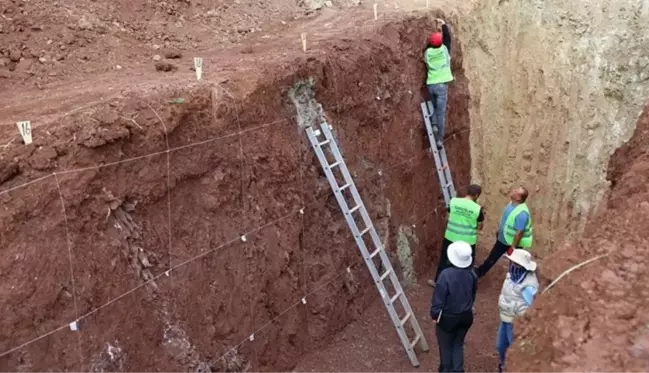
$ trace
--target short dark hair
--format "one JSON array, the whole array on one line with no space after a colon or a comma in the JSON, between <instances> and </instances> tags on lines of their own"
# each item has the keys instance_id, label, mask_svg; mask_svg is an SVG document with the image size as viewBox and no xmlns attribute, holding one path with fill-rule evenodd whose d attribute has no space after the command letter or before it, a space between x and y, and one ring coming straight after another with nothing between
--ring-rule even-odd
<instances>
[{"instance_id":1,"label":"short dark hair","mask_svg":"<svg viewBox=\"0 0 649 373\"><path fill-rule=\"evenodd\" d=\"M467 191L467 195L474 197L476 197L476 198L480 196L482 191L480 186L476 184L472 184L468 186Z\"/></svg>"},{"instance_id":2,"label":"short dark hair","mask_svg":"<svg viewBox=\"0 0 649 373\"><path fill-rule=\"evenodd\" d=\"M521 186L520 185L521 192L520 196L521 198L521 202L524 203L528 197L529 193L527 189L525 187Z\"/></svg>"}]
</instances>

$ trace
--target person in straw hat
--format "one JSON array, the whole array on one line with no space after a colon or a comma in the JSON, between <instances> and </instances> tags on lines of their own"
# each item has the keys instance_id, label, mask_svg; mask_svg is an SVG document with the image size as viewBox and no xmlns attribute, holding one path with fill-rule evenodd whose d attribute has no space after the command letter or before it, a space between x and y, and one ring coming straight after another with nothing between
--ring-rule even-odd
<instances>
[{"instance_id":1,"label":"person in straw hat","mask_svg":"<svg viewBox=\"0 0 649 373\"><path fill-rule=\"evenodd\" d=\"M496 347L499 354L499 362L498 371L502 372L504 367L506 352L513 341L513 320L518 317L522 316L531 305L539 287L538 279L535 272L537 268L537 264L533 260L529 251L522 249L515 249L511 253L506 255L510 262L509 269L503 284L499 300L500 317L501 321L498 331Z\"/></svg>"},{"instance_id":2,"label":"person in straw hat","mask_svg":"<svg viewBox=\"0 0 649 373\"><path fill-rule=\"evenodd\" d=\"M439 348L439 355L440 359L439 372L464 372L464 340L473 322L473 306L476 296L478 279L471 267L473 261L471 245L463 241L458 241L450 244L447 253L450 266L442 270L439 276L433 295L430 313L433 320L436 324L436 335Z\"/></svg>"}]
</instances>

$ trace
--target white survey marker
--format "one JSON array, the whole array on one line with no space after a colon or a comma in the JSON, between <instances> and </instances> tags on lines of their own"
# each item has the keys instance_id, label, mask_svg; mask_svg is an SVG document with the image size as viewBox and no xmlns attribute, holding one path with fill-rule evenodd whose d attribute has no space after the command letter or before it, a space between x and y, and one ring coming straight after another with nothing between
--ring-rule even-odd
<instances>
[{"instance_id":1,"label":"white survey marker","mask_svg":"<svg viewBox=\"0 0 649 373\"><path fill-rule=\"evenodd\" d=\"M194 57L194 65L196 73L197 80L200 80L202 77L203 62L203 58L199 57Z\"/></svg>"},{"instance_id":2,"label":"white survey marker","mask_svg":"<svg viewBox=\"0 0 649 373\"><path fill-rule=\"evenodd\" d=\"M376 3L373 4L374 16L374 20L377 20L378 18L378 4Z\"/></svg>"},{"instance_id":3,"label":"white survey marker","mask_svg":"<svg viewBox=\"0 0 649 373\"><path fill-rule=\"evenodd\" d=\"M254 334L251 334L249 337L249 341L252 341L250 342L254 341Z\"/></svg>"},{"instance_id":4,"label":"white survey marker","mask_svg":"<svg viewBox=\"0 0 649 373\"><path fill-rule=\"evenodd\" d=\"M307 303L305 298L303 297L301 300L303 304L306 304Z\"/></svg>"},{"instance_id":5,"label":"white survey marker","mask_svg":"<svg viewBox=\"0 0 649 373\"><path fill-rule=\"evenodd\" d=\"M76 321L69 323L69 326L72 331L76 331L78 330L78 326L77 321Z\"/></svg>"},{"instance_id":6,"label":"white survey marker","mask_svg":"<svg viewBox=\"0 0 649 373\"><path fill-rule=\"evenodd\" d=\"M303 32L302 34L301 32L301 38L303 51L306 52L307 50L307 34Z\"/></svg>"},{"instance_id":7,"label":"white survey marker","mask_svg":"<svg viewBox=\"0 0 649 373\"><path fill-rule=\"evenodd\" d=\"M16 123L20 133L22 137L25 144L31 144L32 142L32 134L31 125L30 121L21 121Z\"/></svg>"}]
</instances>

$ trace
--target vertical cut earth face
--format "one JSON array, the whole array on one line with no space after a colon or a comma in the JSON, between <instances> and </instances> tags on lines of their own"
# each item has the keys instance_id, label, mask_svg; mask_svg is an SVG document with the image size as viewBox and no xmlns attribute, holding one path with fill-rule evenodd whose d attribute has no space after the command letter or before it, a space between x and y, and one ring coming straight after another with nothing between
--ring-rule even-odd
<instances>
[{"instance_id":1,"label":"vertical cut earth face","mask_svg":"<svg viewBox=\"0 0 649 373\"><path fill-rule=\"evenodd\" d=\"M581 233L588 218L592 215L609 186L606 177L607 163L613 151L631 136L640 112L649 94L649 2L632 0L587 1L576 2L554 1L486 0L459 16L472 101L471 109L472 127L471 135L472 177L485 185L485 203L493 217L500 214L508 191L513 185L524 184L531 192L530 203L535 221L536 250L539 255L552 251L553 244L559 244L572 233ZM497 219L488 221L493 225Z\"/></svg>"},{"instance_id":2,"label":"vertical cut earth face","mask_svg":"<svg viewBox=\"0 0 649 373\"><path fill-rule=\"evenodd\" d=\"M0 369L7 370L177 371L201 369L224 370L288 370L301 354L321 346L358 316L378 294L300 124L315 99L332 128L363 200L399 274L405 274L406 284L425 279L435 261L443 227L444 207L419 108L424 75L422 39L433 26L429 17L401 19L397 22L356 24L352 13L337 20L357 32L354 40L331 33L327 39L310 41L310 52L275 53L286 47L282 39L271 40L251 53L221 53L205 60L228 73L219 85L209 80L187 89L187 75L161 83L148 81L134 92L74 113L34 131L35 143L9 145L1 164L1 241L3 245L0 286L5 313L0 326ZM463 67L462 46L457 43L452 56L456 81L450 89L447 150L456 184L465 185L469 179L469 91ZM294 89L308 81L314 96L296 97ZM89 96L106 87L89 83L85 87ZM67 325L78 318L78 332L72 332ZM128 87L132 82L116 80L115 84ZM260 57L274 56L262 64Z\"/></svg>"}]
</instances>

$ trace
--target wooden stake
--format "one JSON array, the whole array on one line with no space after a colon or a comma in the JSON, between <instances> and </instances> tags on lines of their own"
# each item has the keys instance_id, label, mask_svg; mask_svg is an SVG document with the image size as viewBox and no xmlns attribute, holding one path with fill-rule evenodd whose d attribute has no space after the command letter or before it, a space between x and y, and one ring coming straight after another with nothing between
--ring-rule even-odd
<instances>
[{"instance_id":1,"label":"wooden stake","mask_svg":"<svg viewBox=\"0 0 649 373\"><path fill-rule=\"evenodd\" d=\"M376 3L373 4L374 15L374 19L375 21L378 20L378 4Z\"/></svg>"},{"instance_id":2,"label":"wooden stake","mask_svg":"<svg viewBox=\"0 0 649 373\"><path fill-rule=\"evenodd\" d=\"M301 32L301 38L303 51L306 52L307 50L307 35L304 31L302 34Z\"/></svg>"}]
</instances>

